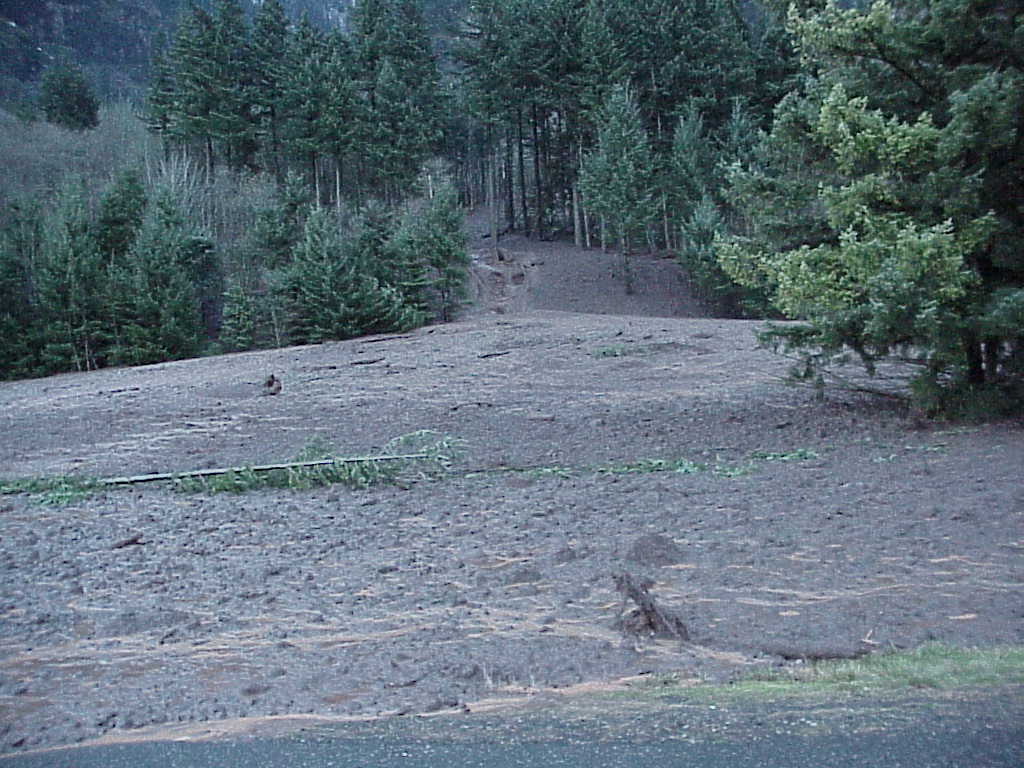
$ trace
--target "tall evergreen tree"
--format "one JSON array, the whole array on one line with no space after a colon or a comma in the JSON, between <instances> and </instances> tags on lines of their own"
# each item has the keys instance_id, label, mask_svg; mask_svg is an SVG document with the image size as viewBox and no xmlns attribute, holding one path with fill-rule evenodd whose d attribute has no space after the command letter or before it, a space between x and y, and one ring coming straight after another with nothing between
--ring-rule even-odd
<instances>
[{"instance_id":1,"label":"tall evergreen tree","mask_svg":"<svg viewBox=\"0 0 1024 768\"><path fill-rule=\"evenodd\" d=\"M281 156L281 130L285 107L285 90L288 78L287 55L289 44L289 24L280 0L264 0L254 17L251 45L253 76L250 89L250 98L257 128L265 147L269 165L280 179L285 171Z\"/></svg>"},{"instance_id":2,"label":"tall evergreen tree","mask_svg":"<svg viewBox=\"0 0 1024 768\"><path fill-rule=\"evenodd\" d=\"M167 134L172 140L184 144L196 143L200 147L208 179L212 175L215 163L214 146L216 124L217 72L210 53L214 48L214 19L203 9L192 4L187 12L183 12L168 58L174 81L172 106L169 110Z\"/></svg>"},{"instance_id":3,"label":"tall evergreen tree","mask_svg":"<svg viewBox=\"0 0 1024 768\"><path fill-rule=\"evenodd\" d=\"M444 106L437 68L418 0L359 0L353 8L350 20L357 78L367 107L360 137L367 150L375 154L373 160L363 170L390 199L398 199L399 191L415 180L422 162L442 145L444 120Z\"/></svg>"},{"instance_id":4,"label":"tall evergreen tree","mask_svg":"<svg viewBox=\"0 0 1024 768\"><path fill-rule=\"evenodd\" d=\"M207 84L212 94L212 107L210 115L210 126L213 136L222 144L229 165L234 168L251 167L257 146L256 136L258 125L252 105L253 89L258 76L249 41L249 32L242 8L237 0L217 0L207 55L211 81Z\"/></svg>"},{"instance_id":5,"label":"tall evergreen tree","mask_svg":"<svg viewBox=\"0 0 1024 768\"><path fill-rule=\"evenodd\" d=\"M623 255L623 267L627 293L633 290L630 251L643 228L656 214L653 203L653 162L648 140L637 105L629 89L620 85L613 89L602 112L598 129L597 147L585 157L580 181L590 209L607 219L613 228Z\"/></svg>"},{"instance_id":6,"label":"tall evergreen tree","mask_svg":"<svg viewBox=\"0 0 1024 768\"><path fill-rule=\"evenodd\" d=\"M410 211L403 220L390 244L398 256L398 264L401 269L393 279L403 291L412 305L431 310L434 316L444 322L451 321L466 298L466 286L470 261L466 246L462 212L459 208L457 195L453 187L446 185L440 188L421 210Z\"/></svg>"},{"instance_id":7,"label":"tall evergreen tree","mask_svg":"<svg viewBox=\"0 0 1024 768\"><path fill-rule=\"evenodd\" d=\"M296 247L285 288L287 295L291 325L290 334L293 343L318 343L326 340L350 338L371 333L404 330L414 326L418 321L415 309L407 306L399 288L383 283L374 276L359 252L351 250L339 231L335 215L322 207L313 212L307 220L303 237Z\"/></svg>"},{"instance_id":8,"label":"tall evergreen tree","mask_svg":"<svg viewBox=\"0 0 1024 768\"><path fill-rule=\"evenodd\" d=\"M119 176L111 189L102 199L96 230L96 239L100 252L111 262L123 261L132 245L141 226L147 202L147 196L139 172L130 169Z\"/></svg>"},{"instance_id":9,"label":"tall evergreen tree","mask_svg":"<svg viewBox=\"0 0 1024 768\"><path fill-rule=\"evenodd\" d=\"M285 121L283 128L284 145L290 156L301 161L307 170L308 178L316 191L315 199L318 204L323 200L320 187L319 159L325 149L322 137L324 107L327 101L326 52L326 37L313 26L308 17L303 15L291 39L286 55L288 75L284 92Z\"/></svg>"},{"instance_id":10,"label":"tall evergreen tree","mask_svg":"<svg viewBox=\"0 0 1024 768\"><path fill-rule=\"evenodd\" d=\"M80 184L68 183L61 192L57 204L45 224L40 262L32 270L37 293L41 333L41 352L43 372L48 373L72 370L82 371L95 369L105 364L105 350L109 340L106 331L104 304L107 286L106 262L97 245L92 220L86 204L86 193Z\"/></svg>"},{"instance_id":11,"label":"tall evergreen tree","mask_svg":"<svg viewBox=\"0 0 1024 768\"><path fill-rule=\"evenodd\" d=\"M171 195L164 191L148 206L143 223L124 263L113 265L110 269L108 333L111 337L110 362L117 364L140 364L191 357L199 352L203 338L203 324L200 288L208 268L206 261L211 244L190 229Z\"/></svg>"},{"instance_id":12,"label":"tall evergreen tree","mask_svg":"<svg viewBox=\"0 0 1024 768\"><path fill-rule=\"evenodd\" d=\"M324 152L333 158L335 170L335 197L337 205L341 205L343 180L346 164L359 149L362 127L368 120L366 105L359 97L354 58L349 40L335 32L327 38L325 51L324 76L326 84L323 107L319 117L318 133L321 139Z\"/></svg>"},{"instance_id":13,"label":"tall evergreen tree","mask_svg":"<svg viewBox=\"0 0 1024 768\"><path fill-rule=\"evenodd\" d=\"M9 379L34 375L38 372L39 334L41 321L35 284L35 270L40 262L43 240L43 215L37 202L13 204L8 212L4 228L0 233L0 379Z\"/></svg>"}]
</instances>

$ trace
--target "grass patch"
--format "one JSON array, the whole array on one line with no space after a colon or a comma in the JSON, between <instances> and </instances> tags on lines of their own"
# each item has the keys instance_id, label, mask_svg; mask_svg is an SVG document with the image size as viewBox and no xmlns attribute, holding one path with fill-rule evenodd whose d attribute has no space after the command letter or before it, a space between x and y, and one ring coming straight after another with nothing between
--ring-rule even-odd
<instances>
[{"instance_id":1,"label":"grass patch","mask_svg":"<svg viewBox=\"0 0 1024 768\"><path fill-rule=\"evenodd\" d=\"M67 476L0 480L0 494L27 494L43 504L57 505L73 503L100 492L112 492L121 487L152 481L171 481L177 491L192 493L244 492L272 488L302 490L337 484L359 489L386 483L408 483L419 479L440 477L448 473L463 451L460 440L428 430L422 430L392 439L379 455L353 459L337 456L328 443L319 439L311 440L290 463L318 462L311 466L287 466L264 471L259 467L238 467L221 470L202 470L202 476L176 476L172 474L100 479Z\"/></svg>"},{"instance_id":2,"label":"grass patch","mask_svg":"<svg viewBox=\"0 0 1024 768\"><path fill-rule=\"evenodd\" d=\"M826 685L852 685L862 688L927 688L941 690L956 688L1024 683L1024 647L1006 647L986 649L962 649L939 643L931 643L910 651L874 654L855 660L824 661L780 673L780 678Z\"/></svg>"},{"instance_id":3,"label":"grass patch","mask_svg":"<svg viewBox=\"0 0 1024 768\"><path fill-rule=\"evenodd\" d=\"M814 451L807 449L800 448L789 452L777 452L757 451L751 454L750 459L760 461L801 461L817 459L820 456Z\"/></svg>"},{"instance_id":4,"label":"grass patch","mask_svg":"<svg viewBox=\"0 0 1024 768\"><path fill-rule=\"evenodd\" d=\"M720 701L731 698L760 700L869 693L877 694L929 690L936 692L1024 684L1024 647L1014 646L980 649L958 648L934 642L913 650L872 654L856 660L832 660L763 670L728 685L694 685L674 681L669 675L638 682L626 696L643 698L682 697L696 701Z\"/></svg>"},{"instance_id":5,"label":"grass patch","mask_svg":"<svg viewBox=\"0 0 1024 768\"><path fill-rule=\"evenodd\" d=\"M0 495L27 494L40 503L48 505L61 505L76 502L100 491L104 488L102 482L94 478L71 476L58 476L56 477L44 477L13 479L0 481Z\"/></svg>"},{"instance_id":6,"label":"grass patch","mask_svg":"<svg viewBox=\"0 0 1024 768\"><path fill-rule=\"evenodd\" d=\"M379 455L354 460L337 455L329 443L318 438L311 441L294 457L294 463L321 462L310 466L292 466L260 471L250 468L230 468L219 474L196 477L183 477L175 480L175 489L187 493L240 493L265 489L283 489L302 490L340 484L357 490L383 484L399 484L429 477L445 475L462 451L461 441L426 429L392 439Z\"/></svg>"},{"instance_id":7,"label":"grass patch","mask_svg":"<svg viewBox=\"0 0 1024 768\"><path fill-rule=\"evenodd\" d=\"M693 474L710 471L718 477L733 478L746 476L754 472L758 461L801 461L819 458L817 453L807 449L797 449L789 452L754 452L747 461L735 464L724 463L719 457L713 465L682 458L667 459L653 458L643 458L606 465L573 467L562 465L517 468L508 467L490 471L519 473L534 477L552 477L568 478L574 475L591 473L613 475L648 474L662 472L669 472L681 474ZM472 472L467 477L486 475L489 471Z\"/></svg>"},{"instance_id":8,"label":"grass patch","mask_svg":"<svg viewBox=\"0 0 1024 768\"><path fill-rule=\"evenodd\" d=\"M660 343L643 344L629 343L620 343L598 347L591 351L590 355L598 359L609 358L616 358L628 356L654 355L666 351L680 348L680 344L673 342L664 342Z\"/></svg>"},{"instance_id":9,"label":"grass patch","mask_svg":"<svg viewBox=\"0 0 1024 768\"><path fill-rule=\"evenodd\" d=\"M707 466L682 458L670 460L666 459L640 459L633 462L598 467L596 471L603 474L641 474L659 472L674 472L682 474L690 474L707 470Z\"/></svg>"},{"instance_id":10,"label":"grass patch","mask_svg":"<svg viewBox=\"0 0 1024 768\"><path fill-rule=\"evenodd\" d=\"M144 482L171 481L176 490L188 493L240 493L264 489L284 489L303 490L330 485L342 485L358 489L389 483L407 483L419 479L444 477L464 451L462 441L426 429L396 438L388 443L379 455L354 458L338 456L330 444L320 439L311 440L287 465L306 463L310 466L263 465L121 478L102 479L71 477L13 479L0 482L0 494L27 493L47 504L71 503L103 490L110 491L116 487ZM758 461L799 461L817 458L818 454L805 448L787 452L754 452L746 462L735 464L723 463L719 458L712 466L684 458L666 459L644 458L612 464L576 468L562 465L526 468L506 468L498 471L517 472L534 477L552 477L566 478L583 473L618 475L666 472L693 474L710 471L718 477L735 478L752 474ZM485 472L469 473L468 478L489 472Z\"/></svg>"}]
</instances>

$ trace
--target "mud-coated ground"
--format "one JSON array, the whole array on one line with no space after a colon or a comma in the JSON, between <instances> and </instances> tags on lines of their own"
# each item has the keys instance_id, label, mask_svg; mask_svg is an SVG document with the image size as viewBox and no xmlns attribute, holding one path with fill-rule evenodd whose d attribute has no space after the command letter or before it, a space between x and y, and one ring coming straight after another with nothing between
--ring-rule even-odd
<instances>
[{"instance_id":1,"label":"mud-coated ground","mask_svg":"<svg viewBox=\"0 0 1024 768\"><path fill-rule=\"evenodd\" d=\"M459 322L400 335L0 384L0 475L121 475L286 461L316 437L328 440L342 456L374 452L398 435L425 428L460 438L467 450L448 476L362 490L263 491L239 495L189 495L144 484L53 507L23 494L0 498L0 753L75 742L145 727L196 724L240 730L271 715L362 717L402 713L483 711L502 699L534 696L659 671L702 680L730 679L757 666L912 647L932 640L973 647L1024 642L1024 431L1019 423L961 426L915 423L884 399L833 391L822 401L784 382L788 361L756 348L753 322L705 319L671 261L638 256L636 294L623 293L615 257L511 238L475 270L480 306ZM671 629L651 638L613 577L644 585ZM280 395L264 397L261 384L270 372L284 381Z\"/></svg>"}]
</instances>

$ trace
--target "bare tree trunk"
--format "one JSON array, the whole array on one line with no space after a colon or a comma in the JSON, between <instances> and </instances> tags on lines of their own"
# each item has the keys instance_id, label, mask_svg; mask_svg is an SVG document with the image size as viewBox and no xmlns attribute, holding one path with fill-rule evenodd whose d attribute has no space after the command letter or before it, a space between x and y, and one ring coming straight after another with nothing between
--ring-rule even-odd
<instances>
[{"instance_id":1,"label":"bare tree trunk","mask_svg":"<svg viewBox=\"0 0 1024 768\"><path fill-rule=\"evenodd\" d=\"M340 158L336 158L335 177L335 199L336 209L340 215L342 207L341 196L341 162Z\"/></svg>"},{"instance_id":2,"label":"bare tree trunk","mask_svg":"<svg viewBox=\"0 0 1024 768\"><path fill-rule=\"evenodd\" d=\"M581 206L578 184L572 186L573 225L574 237L574 244L578 247L582 247L583 241Z\"/></svg>"},{"instance_id":3,"label":"bare tree trunk","mask_svg":"<svg viewBox=\"0 0 1024 768\"><path fill-rule=\"evenodd\" d=\"M665 246L666 250L672 250L671 233L667 203L667 195L663 194L661 202L662 203L663 223L663 233Z\"/></svg>"},{"instance_id":4,"label":"bare tree trunk","mask_svg":"<svg viewBox=\"0 0 1024 768\"><path fill-rule=\"evenodd\" d=\"M213 181L214 171L214 154L212 137L207 136L205 141L206 169L206 183L210 185Z\"/></svg>"},{"instance_id":5,"label":"bare tree trunk","mask_svg":"<svg viewBox=\"0 0 1024 768\"><path fill-rule=\"evenodd\" d=\"M518 168L521 216L525 233L530 235L530 226L528 198L525 170L525 155L523 129L523 122L522 109L520 108L517 112Z\"/></svg>"},{"instance_id":6,"label":"bare tree trunk","mask_svg":"<svg viewBox=\"0 0 1024 768\"><path fill-rule=\"evenodd\" d=\"M540 239L543 235L543 216L544 212L543 189L541 173L541 161L540 140L537 109L535 103L532 107L532 117L531 124L533 140L533 148L535 199L536 208L535 227L536 236Z\"/></svg>"},{"instance_id":7,"label":"bare tree trunk","mask_svg":"<svg viewBox=\"0 0 1024 768\"><path fill-rule=\"evenodd\" d=\"M511 126L506 124L504 147L504 155L503 172L506 224L509 231L514 231L516 227L516 218L514 194L513 150L512 145Z\"/></svg>"},{"instance_id":8,"label":"bare tree trunk","mask_svg":"<svg viewBox=\"0 0 1024 768\"><path fill-rule=\"evenodd\" d=\"M488 188L490 220L490 229L491 243L493 251L496 256L498 249L498 210L496 168L496 162L491 162L489 170L489 181ZM497 152L495 152L495 161Z\"/></svg>"},{"instance_id":9,"label":"bare tree trunk","mask_svg":"<svg viewBox=\"0 0 1024 768\"><path fill-rule=\"evenodd\" d=\"M321 192L319 166L318 157L314 154L312 157L312 166L314 178L315 198L317 208L320 208L322 203Z\"/></svg>"},{"instance_id":10,"label":"bare tree trunk","mask_svg":"<svg viewBox=\"0 0 1024 768\"><path fill-rule=\"evenodd\" d=\"M622 234L620 245L622 253L622 262L625 291L628 295L632 295L635 291L634 279L631 260L631 249L629 233L621 230Z\"/></svg>"}]
</instances>

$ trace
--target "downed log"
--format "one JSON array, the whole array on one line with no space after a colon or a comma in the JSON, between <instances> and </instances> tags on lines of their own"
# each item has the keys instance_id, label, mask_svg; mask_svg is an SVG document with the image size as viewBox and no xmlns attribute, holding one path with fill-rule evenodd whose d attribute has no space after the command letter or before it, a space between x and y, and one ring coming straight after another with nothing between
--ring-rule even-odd
<instances>
[{"instance_id":1,"label":"downed log","mask_svg":"<svg viewBox=\"0 0 1024 768\"><path fill-rule=\"evenodd\" d=\"M125 485L141 483L217 476L231 473L250 472L263 472L276 470L347 464L432 459L433 455L425 453L414 453L410 454L401 454L335 458L261 465L205 469L180 472L160 473L132 476L105 478L98 481L102 485Z\"/></svg>"},{"instance_id":2,"label":"downed log","mask_svg":"<svg viewBox=\"0 0 1024 768\"><path fill-rule=\"evenodd\" d=\"M612 575L614 582L623 599L622 611L627 601L632 600L638 607L626 615L619 614L618 628L625 632L639 636L644 635L659 637L673 637L682 642L689 641L689 633L682 619L674 613L659 606L649 591L654 582L646 579L639 579L628 573L623 572Z\"/></svg>"}]
</instances>

